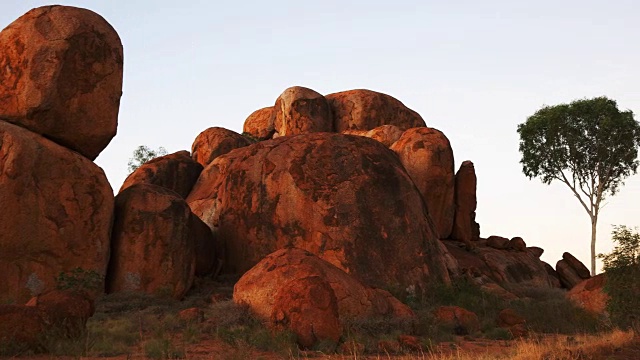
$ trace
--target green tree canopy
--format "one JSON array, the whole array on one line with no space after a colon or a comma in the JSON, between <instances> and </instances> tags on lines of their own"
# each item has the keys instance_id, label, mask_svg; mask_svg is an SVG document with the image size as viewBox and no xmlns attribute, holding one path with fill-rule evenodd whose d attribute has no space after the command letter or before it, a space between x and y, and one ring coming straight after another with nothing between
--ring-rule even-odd
<instances>
[{"instance_id":1,"label":"green tree canopy","mask_svg":"<svg viewBox=\"0 0 640 360\"><path fill-rule=\"evenodd\" d=\"M167 154L165 147L160 147L156 150L151 149L145 145L141 145L135 149L133 153L133 157L128 161L128 169L130 174L140 166L148 161L157 157L163 156Z\"/></svg>"},{"instance_id":2,"label":"green tree canopy","mask_svg":"<svg viewBox=\"0 0 640 360\"><path fill-rule=\"evenodd\" d=\"M595 275L595 249L597 220L603 201L606 197L615 195L625 178L636 173L639 163L637 159L640 145L640 124L635 120L632 111L620 111L615 101L604 97L597 97L554 106L545 106L529 117L525 123L519 125L517 130L520 136L520 144L519 149L522 155L521 163L525 175L530 178L539 177L543 183L548 184L555 180L565 183L571 190L590 217L592 228L591 251L591 272Z\"/></svg>"}]
</instances>

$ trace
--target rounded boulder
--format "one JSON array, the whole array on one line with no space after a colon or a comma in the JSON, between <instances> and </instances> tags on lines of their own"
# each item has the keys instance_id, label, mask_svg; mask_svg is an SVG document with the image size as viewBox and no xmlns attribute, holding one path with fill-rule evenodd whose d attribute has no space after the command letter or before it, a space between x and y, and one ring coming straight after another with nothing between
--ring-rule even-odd
<instances>
[{"instance_id":1,"label":"rounded boulder","mask_svg":"<svg viewBox=\"0 0 640 360\"><path fill-rule=\"evenodd\" d=\"M426 126L424 121L418 113L406 107L403 103L391 96L382 93L364 89L358 89L329 94L326 98L332 110L334 122L334 127L337 132L343 132L347 130L370 130L383 125L393 125L404 131L411 128Z\"/></svg>"},{"instance_id":2,"label":"rounded boulder","mask_svg":"<svg viewBox=\"0 0 640 360\"><path fill-rule=\"evenodd\" d=\"M449 278L435 232L427 216L425 205L410 178L395 155L381 144L368 138L327 133L313 133L264 141L229 153L216 159L203 172L187 200L196 215L217 231L217 239L224 247L226 254L226 271L242 274L270 253L287 246L293 246L308 250L352 275L369 286L404 289L412 285L421 287L430 279L447 282Z\"/></svg>"},{"instance_id":3,"label":"rounded boulder","mask_svg":"<svg viewBox=\"0 0 640 360\"><path fill-rule=\"evenodd\" d=\"M111 257L107 279L107 292L138 291L181 299L193 283L196 266L195 241L190 227L192 214L187 204L177 193L155 185L145 184L136 184L126 189L115 197L115 219L113 228Z\"/></svg>"},{"instance_id":4,"label":"rounded boulder","mask_svg":"<svg viewBox=\"0 0 640 360\"><path fill-rule=\"evenodd\" d=\"M188 151L180 151L175 153L155 158L145 163L140 166L126 178L119 191L120 192L133 185L138 184L150 184L162 187L178 193L181 197L186 198L194 185L204 167L191 158Z\"/></svg>"},{"instance_id":5,"label":"rounded boulder","mask_svg":"<svg viewBox=\"0 0 640 360\"><path fill-rule=\"evenodd\" d=\"M310 89L298 86L286 89L278 98L274 106L275 115L274 124L274 129L278 136L284 136L316 132L331 132L333 128L332 113L326 99L320 94Z\"/></svg>"},{"instance_id":6,"label":"rounded boulder","mask_svg":"<svg viewBox=\"0 0 640 360\"><path fill-rule=\"evenodd\" d=\"M109 244L114 202L113 191L102 169L86 158L74 152L23 128L0 121L0 202L4 216L0 216L0 301L22 303L34 296L55 288L59 275L79 268L83 273L95 275L99 280L92 290L94 296L103 293L104 279L109 258Z\"/></svg>"},{"instance_id":7,"label":"rounded boulder","mask_svg":"<svg viewBox=\"0 0 640 360\"><path fill-rule=\"evenodd\" d=\"M117 33L105 19L90 10L67 6L43 6L29 11L0 32L0 47L3 55L0 59L0 64L3 74L0 78L0 119L16 124L46 137L93 160L107 145L116 134L120 99L122 94L123 68L123 48Z\"/></svg>"},{"instance_id":8,"label":"rounded boulder","mask_svg":"<svg viewBox=\"0 0 640 360\"><path fill-rule=\"evenodd\" d=\"M443 133L435 129L424 127L410 129L404 132L398 141L391 146L391 150L397 153L401 162L411 177L416 186L419 190L426 204L430 216L434 223L439 239L445 239L449 237L453 228L455 210L454 195L454 165L453 152L449 141Z\"/></svg>"},{"instance_id":9,"label":"rounded boulder","mask_svg":"<svg viewBox=\"0 0 640 360\"><path fill-rule=\"evenodd\" d=\"M192 145L192 156L195 161L205 167L217 157L227 153L235 149L250 145L251 143L247 138L233 131L219 127L212 127L205 130L198 135Z\"/></svg>"}]
</instances>

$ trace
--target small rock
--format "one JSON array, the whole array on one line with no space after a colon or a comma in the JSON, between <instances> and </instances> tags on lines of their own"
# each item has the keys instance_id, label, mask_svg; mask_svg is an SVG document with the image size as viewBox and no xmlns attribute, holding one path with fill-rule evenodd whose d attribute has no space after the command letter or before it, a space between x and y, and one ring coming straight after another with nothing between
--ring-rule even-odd
<instances>
[{"instance_id":1,"label":"small rock","mask_svg":"<svg viewBox=\"0 0 640 360\"><path fill-rule=\"evenodd\" d=\"M202 309L193 307L195 308L190 308L180 311L178 315L180 319L186 322L188 322L199 323L204 321L204 312Z\"/></svg>"},{"instance_id":2,"label":"small rock","mask_svg":"<svg viewBox=\"0 0 640 360\"><path fill-rule=\"evenodd\" d=\"M479 330L480 326L479 320L476 314L463 308L456 306L442 306L437 308L434 314L438 321L454 329L454 331L460 335L464 335L473 333Z\"/></svg>"},{"instance_id":3,"label":"small rock","mask_svg":"<svg viewBox=\"0 0 640 360\"><path fill-rule=\"evenodd\" d=\"M525 241L520 237L514 237L509 241L508 248L509 249L523 252L527 249Z\"/></svg>"},{"instance_id":4,"label":"small rock","mask_svg":"<svg viewBox=\"0 0 640 360\"><path fill-rule=\"evenodd\" d=\"M487 238L487 246L497 249L502 250L507 248L510 240L506 238L494 235Z\"/></svg>"},{"instance_id":5,"label":"small rock","mask_svg":"<svg viewBox=\"0 0 640 360\"><path fill-rule=\"evenodd\" d=\"M507 308L500 311L498 315L497 321L498 327L510 327L516 325L525 324L526 320L521 316L517 314L512 308Z\"/></svg>"},{"instance_id":6,"label":"small rock","mask_svg":"<svg viewBox=\"0 0 640 360\"><path fill-rule=\"evenodd\" d=\"M417 337L410 335L400 335L398 338L398 342L402 348L405 348L411 351L420 351L422 350L422 346L419 341Z\"/></svg>"},{"instance_id":7,"label":"small rock","mask_svg":"<svg viewBox=\"0 0 640 360\"><path fill-rule=\"evenodd\" d=\"M535 257L540 258L543 253L544 253L544 249L540 248L541 247L529 246L531 247L527 247L527 251L528 251L535 256Z\"/></svg>"}]
</instances>

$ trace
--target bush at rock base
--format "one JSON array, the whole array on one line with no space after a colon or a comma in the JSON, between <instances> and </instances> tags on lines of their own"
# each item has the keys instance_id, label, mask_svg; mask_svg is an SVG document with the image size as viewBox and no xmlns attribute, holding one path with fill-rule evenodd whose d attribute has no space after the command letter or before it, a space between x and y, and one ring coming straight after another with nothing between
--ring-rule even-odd
<instances>
[{"instance_id":1,"label":"bush at rock base","mask_svg":"<svg viewBox=\"0 0 640 360\"><path fill-rule=\"evenodd\" d=\"M640 234L636 229L634 231L625 226L614 226L612 237L613 242L617 244L613 251L608 254L600 254L599 256L603 261L606 278L604 290L610 297L607 307L614 325L625 327L632 326L637 336L640 336Z\"/></svg>"}]
</instances>

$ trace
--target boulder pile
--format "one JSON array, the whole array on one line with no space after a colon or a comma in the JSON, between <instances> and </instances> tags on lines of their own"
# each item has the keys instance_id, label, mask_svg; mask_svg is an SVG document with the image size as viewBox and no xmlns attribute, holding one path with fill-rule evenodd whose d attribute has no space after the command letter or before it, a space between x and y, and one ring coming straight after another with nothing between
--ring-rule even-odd
<instances>
[{"instance_id":1,"label":"boulder pile","mask_svg":"<svg viewBox=\"0 0 640 360\"><path fill-rule=\"evenodd\" d=\"M410 322L416 319L410 308L393 296L417 297L428 292L435 283L449 285L454 278L465 277L487 290L508 298L519 296L517 287L577 288L575 297L584 301L600 282L583 283L591 277L586 267L567 252L554 268L539 259L544 249L529 246L521 237L481 236L477 218L476 175L473 162L464 160L456 173L452 145L444 133L427 125L421 116L391 96L370 90L352 90L326 95L298 86L285 89L272 106L253 111L245 121L243 135L220 127L210 127L197 136L191 148L151 160L128 176L117 195L94 160L115 135L122 87L123 49L117 33L102 17L88 10L65 6L46 6L31 10L0 32L0 169L0 203L6 216L0 217L0 303L21 304L35 296L27 305L0 305L0 341L17 340L30 345L43 329L43 321L63 321L61 317L77 319L82 327L93 311L93 301L104 293L135 291L182 299L196 278L224 273L239 276L232 298L276 329L285 328L297 334L299 346L309 348L326 341L337 346L347 321L382 317ZM477 318L458 308L441 308L437 315L468 333L478 329ZM62 275L94 280L74 296L57 293ZM418 347L408 336L403 338L403 346ZM522 323L504 322L512 332Z\"/></svg>"}]
</instances>

